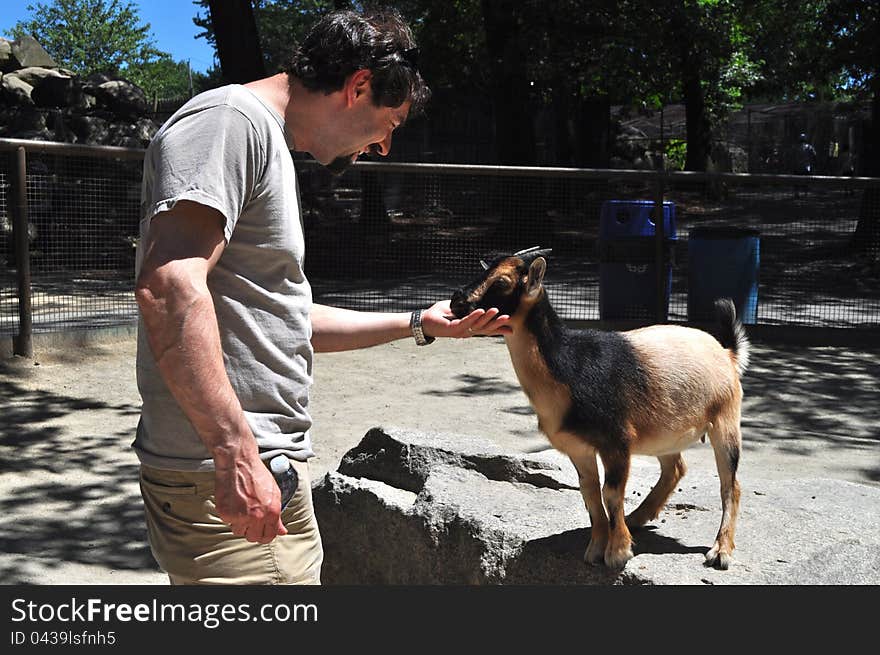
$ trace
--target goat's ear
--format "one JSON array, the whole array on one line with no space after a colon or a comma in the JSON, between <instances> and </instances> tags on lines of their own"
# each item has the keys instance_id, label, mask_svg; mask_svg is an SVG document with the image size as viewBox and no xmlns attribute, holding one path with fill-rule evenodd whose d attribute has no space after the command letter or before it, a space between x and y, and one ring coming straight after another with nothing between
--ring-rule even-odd
<instances>
[{"instance_id":1,"label":"goat's ear","mask_svg":"<svg viewBox=\"0 0 880 655\"><path fill-rule=\"evenodd\" d=\"M529 268L527 284L526 285L526 296L533 297L540 291L546 270L546 259L543 257L537 257L531 264Z\"/></svg>"}]
</instances>

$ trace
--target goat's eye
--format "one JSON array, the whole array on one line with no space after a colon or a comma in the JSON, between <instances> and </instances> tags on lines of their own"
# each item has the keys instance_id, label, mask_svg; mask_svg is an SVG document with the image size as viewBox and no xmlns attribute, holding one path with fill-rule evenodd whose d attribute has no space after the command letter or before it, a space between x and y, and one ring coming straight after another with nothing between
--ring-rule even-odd
<instances>
[{"instance_id":1,"label":"goat's eye","mask_svg":"<svg viewBox=\"0 0 880 655\"><path fill-rule=\"evenodd\" d=\"M512 285L511 281L505 277L500 277L495 280L492 286L497 290L502 291L506 291L510 289Z\"/></svg>"}]
</instances>

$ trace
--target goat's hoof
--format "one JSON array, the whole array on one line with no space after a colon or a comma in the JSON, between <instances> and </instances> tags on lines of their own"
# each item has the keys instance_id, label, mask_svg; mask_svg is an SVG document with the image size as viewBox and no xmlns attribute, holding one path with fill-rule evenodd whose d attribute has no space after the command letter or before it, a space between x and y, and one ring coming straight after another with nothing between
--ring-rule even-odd
<instances>
[{"instance_id":1,"label":"goat's hoof","mask_svg":"<svg viewBox=\"0 0 880 655\"><path fill-rule=\"evenodd\" d=\"M591 566L596 566L604 563L604 554L605 546L604 544L600 546L593 541L591 541L584 554L584 562Z\"/></svg>"},{"instance_id":2,"label":"goat's hoof","mask_svg":"<svg viewBox=\"0 0 880 655\"><path fill-rule=\"evenodd\" d=\"M715 544L706 555L705 560L705 565L710 567L715 566L722 570L728 570L732 559L732 554L727 551L722 551L720 545Z\"/></svg>"},{"instance_id":3,"label":"goat's hoof","mask_svg":"<svg viewBox=\"0 0 880 655\"><path fill-rule=\"evenodd\" d=\"M630 547L626 549L615 552L608 550L605 555L604 560L607 567L616 570L623 569L628 561L633 558L633 553Z\"/></svg>"},{"instance_id":4,"label":"goat's hoof","mask_svg":"<svg viewBox=\"0 0 880 655\"><path fill-rule=\"evenodd\" d=\"M630 529L637 529L642 527L654 518L646 515L634 512L626 517L625 522L626 526Z\"/></svg>"}]
</instances>

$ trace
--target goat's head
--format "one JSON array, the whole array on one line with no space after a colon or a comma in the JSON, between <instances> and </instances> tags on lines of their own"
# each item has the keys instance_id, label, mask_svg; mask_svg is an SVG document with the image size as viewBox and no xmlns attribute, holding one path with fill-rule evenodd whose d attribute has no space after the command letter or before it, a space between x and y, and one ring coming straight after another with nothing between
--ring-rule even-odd
<instances>
[{"instance_id":1,"label":"goat's head","mask_svg":"<svg viewBox=\"0 0 880 655\"><path fill-rule=\"evenodd\" d=\"M459 318L466 316L475 309L488 309L496 306L502 313L514 317L525 299L530 306L539 298L543 288L542 284L546 267L546 255L552 251L535 247L509 255L496 256L489 264L482 260L481 264L485 270L482 275L462 288L454 292L451 299L451 308L454 315Z\"/></svg>"}]
</instances>

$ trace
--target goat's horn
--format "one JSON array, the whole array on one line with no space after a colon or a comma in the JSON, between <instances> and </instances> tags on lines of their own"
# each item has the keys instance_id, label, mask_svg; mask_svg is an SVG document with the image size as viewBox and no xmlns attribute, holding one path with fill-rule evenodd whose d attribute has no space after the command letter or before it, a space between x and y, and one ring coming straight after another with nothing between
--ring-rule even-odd
<instances>
[{"instance_id":1,"label":"goat's horn","mask_svg":"<svg viewBox=\"0 0 880 655\"><path fill-rule=\"evenodd\" d=\"M491 267L485 261L481 259L480 262L480 263L484 270L487 270Z\"/></svg>"},{"instance_id":2,"label":"goat's horn","mask_svg":"<svg viewBox=\"0 0 880 655\"><path fill-rule=\"evenodd\" d=\"M540 249L540 246L535 246L525 249L521 250L513 254L515 255L512 256L517 256L529 253Z\"/></svg>"}]
</instances>

